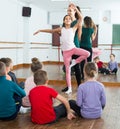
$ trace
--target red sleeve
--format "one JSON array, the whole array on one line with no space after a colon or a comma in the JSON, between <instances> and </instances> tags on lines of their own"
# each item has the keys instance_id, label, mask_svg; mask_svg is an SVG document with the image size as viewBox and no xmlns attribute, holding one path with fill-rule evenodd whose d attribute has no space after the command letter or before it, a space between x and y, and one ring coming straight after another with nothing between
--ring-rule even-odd
<instances>
[{"instance_id":1,"label":"red sleeve","mask_svg":"<svg viewBox=\"0 0 120 129\"><path fill-rule=\"evenodd\" d=\"M50 88L50 92L52 97L55 98L57 97L58 93L57 91L52 88Z\"/></svg>"},{"instance_id":2,"label":"red sleeve","mask_svg":"<svg viewBox=\"0 0 120 129\"><path fill-rule=\"evenodd\" d=\"M98 68L102 68L103 62L99 61L97 64L98 66Z\"/></svg>"}]
</instances>

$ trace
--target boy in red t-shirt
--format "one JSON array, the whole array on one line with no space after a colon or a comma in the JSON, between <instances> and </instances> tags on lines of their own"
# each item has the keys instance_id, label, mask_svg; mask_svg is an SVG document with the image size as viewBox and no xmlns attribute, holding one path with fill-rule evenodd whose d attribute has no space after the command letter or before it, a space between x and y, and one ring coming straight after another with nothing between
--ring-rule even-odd
<instances>
[{"instance_id":1,"label":"boy in red t-shirt","mask_svg":"<svg viewBox=\"0 0 120 129\"><path fill-rule=\"evenodd\" d=\"M109 69L108 71L107 65L105 65L102 61L101 62L99 57L95 57L94 60L94 61L97 65L98 67L98 71L101 73L106 74L110 74Z\"/></svg>"},{"instance_id":2,"label":"boy in red t-shirt","mask_svg":"<svg viewBox=\"0 0 120 129\"><path fill-rule=\"evenodd\" d=\"M42 70L38 70L34 75L34 81L37 86L30 91L29 96L31 104L31 116L32 122L39 124L45 124L54 122L58 120L59 118L67 116L68 119L70 120L75 117L73 113L73 110L70 109L70 106L67 100L56 91L54 89L47 86L48 82L47 74L46 72ZM63 103L55 107L53 107L53 98L55 98L62 102Z\"/></svg>"}]
</instances>

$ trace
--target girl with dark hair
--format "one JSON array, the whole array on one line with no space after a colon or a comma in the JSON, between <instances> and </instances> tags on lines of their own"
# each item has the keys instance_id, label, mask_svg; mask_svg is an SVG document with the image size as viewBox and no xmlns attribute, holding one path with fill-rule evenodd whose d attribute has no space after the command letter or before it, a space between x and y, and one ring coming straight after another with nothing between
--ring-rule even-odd
<instances>
[{"instance_id":1,"label":"girl with dark hair","mask_svg":"<svg viewBox=\"0 0 120 129\"><path fill-rule=\"evenodd\" d=\"M72 20L71 16L67 15L63 18L63 21L65 25L65 27L62 27L54 29L50 30L52 29L38 30L38 31L34 33L34 35L39 33L40 32L53 33L57 32L55 33L61 33L61 48L63 52L63 58L66 69L66 80L68 88L69 89L65 92L68 94L72 92L71 79L71 67L80 62L83 60L84 60L89 56L89 52L88 52L85 50L78 48L75 47L74 40L75 31L80 27L81 27L82 21L81 14L73 3L72 5L71 3L70 8L71 8L75 9L79 16L79 19L77 23L74 27L71 27L71 24ZM76 60L72 60L72 64L70 65L71 58L74 54L79 56Z\"/></svg>"},{"instance_id":2,"label":"girl with dark hair","mask_svg":"<svg viewBox=\"0 0 120 129\"><path fill-rule=\"evenodd\" d=\"M92 60L92 51L93 53L92 48L92 40L94 40L96 36L97 32L97 28L93 21L91 17L87 16L85 17L84 18L84 26L82 28L82 33L80 43L80 48L84 49L90 52L90 56L87 58L87 62L91 62ZM81 64L81 69L82 79L84 79L84 75L83 70L85 62L86 61L82 61Z\"/></svg>"},{"instance_id":3,"label":"girl with dark hair","mask_svg":"<svg viewBox=\"0 0 120 129\"><path fill-rule=\"evenodd\" d=\"M78 87L81 83L81 76L80 63L79 63L75 65L71 68L71 74L75 72L75 75ZM70 4L67 10L67 14L71 16L72 20L71 27L73 27L77 22L79 18L79 17L77 13L75 9L74 11L74 9L70 7ZM82 30L81 32L81 27L80 27L76 30L74 38L74 43L77 48L80 48L80 43L79 39L80 41ZM76 59L80 56L77 55L72 55L72 59ZM66 88L62 89L62 92L64 92L68 90L68 87L64 87ZM81 11L79 7L80 6L76 6L80 13L81 13ZM65 68L65 66L63 66L64 73L66 71ZM82 15L81 16L82 18Z\"/></svg>"},{"instance_id":4,"label":"girl with dark hair","mask_svg":"<svg viewBox=\"0 0 120 129\"><path fill-rule=\"evenodd\" d=\"M25 84L25 88L26 96L23 98L22 103L24 107L30 107L31 105L29 101L29 97L28 97L30 90L36 86L35 82L34 84L34 79L32 74L31 76L26 79ZM35 57L31 59L32 63L31 64L31 70L33 74L38 70L43 68L41 67L43 66L41 62L40 62L38 58Z\"/></svg>"}]
</instances>

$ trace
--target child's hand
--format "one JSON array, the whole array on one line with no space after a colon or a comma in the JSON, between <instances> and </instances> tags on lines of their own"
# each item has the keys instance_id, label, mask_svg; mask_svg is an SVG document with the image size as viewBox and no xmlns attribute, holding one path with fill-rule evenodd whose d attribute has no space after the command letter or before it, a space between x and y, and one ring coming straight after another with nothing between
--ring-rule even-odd
<instances>
[{"instance_id":1,"label":"child's hand","mask_svg":"<svg viewBox=\"0 0 120 129\"><path fill-rule=\"evenodd\" d=\"M103 68L107 68L107 65L105 64L102 65Z\"/></svg>"},{"instance_id":2,"label":"child's hand","mask_svg":"<svg viewBox=\"0 0 120 129\"><path fill-rule=\"evenodd\" d=\"M41 31L39 30L37 31L32 35L35 35L39 33Z\"/></svg>"},{"instance_id":3,"label":"child's hand","mask_svg":"<svg viewBox=\"0 0 120 129\"><path fill-rule=\"evenodd\" d=\"M69 6L71 8L76 9L76 6L72 3L70 3Z\"/></svg>"},{"instance_id":4,"label":"child's hand","mask_svg":"<svg viewBox=\"0 0 120 129\"><path fill-rule=\"evenodd\" d=\"M69 113L68 111L67 117L70 121L71 120L77 117L74 115L76 113L71 109Z\"/></svg>"}]
</instances>

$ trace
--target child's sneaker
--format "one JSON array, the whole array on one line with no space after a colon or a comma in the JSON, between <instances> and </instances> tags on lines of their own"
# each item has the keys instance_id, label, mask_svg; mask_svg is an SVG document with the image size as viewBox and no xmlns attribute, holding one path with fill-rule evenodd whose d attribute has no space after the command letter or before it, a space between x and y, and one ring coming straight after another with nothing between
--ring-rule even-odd
<instances>
[{"instance_id":1,"label":"child's sneaker","mask_svg":"<svg viewBox=\"0 0 120 129\"><path fill-rule=\"evenodd\" d=\"M75 64L76 66L76 61L77 60L73 59L70 65L70 68L74 66Z\"/></svg>"},{"instance_id":2,"label":"child's sneaker","mask_svg":"<svg viewBox=\"0 0 120 129\"><path fill-rule=\"evenodd\" d=\"M68 94L72 93L72 89L71 88L67 88L69 89L64 93Z\"/></svg>"},{"instance_id":3,"label":"child's sneaker","mask_svg":"<svg viewBox=\"0 0 120 129\"><path fill-rule=\"evenodd\" d=\"M20 111L18 111L22 114L27 113L30 111L31 107L25 107L21 106L20 109Z\"/></svg>"},{"instance_id":4,"label":"child's sneaker","mask_svg":"<svg viewBox=\"0 0 120 129\"><path fill-rule=\"evenodd\" d=\"M106 75L105 71L103 74Z\"/></svg>"},{"instance_id":5,"label":"child's sneaker","mask_svg":"<svg viewBox=\"0 0 120 129\"><path fill-rule=\"evenodd\" d=\"M60 91L65 92L68 90L68 87L66 87Z\"/></svg>"}]
</instances>

